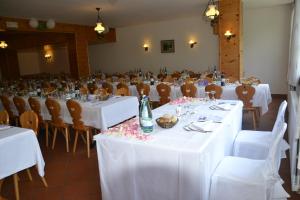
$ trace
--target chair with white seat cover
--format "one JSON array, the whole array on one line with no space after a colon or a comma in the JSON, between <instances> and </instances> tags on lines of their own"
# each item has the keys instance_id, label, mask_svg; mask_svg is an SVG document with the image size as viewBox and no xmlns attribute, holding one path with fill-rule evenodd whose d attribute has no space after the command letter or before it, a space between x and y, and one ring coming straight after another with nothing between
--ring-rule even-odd
<instances>
[{"instance_id":1,"label":"chair with white seat cover","mask_svg":"<svg viewBox=\"0 0 300 200\"><path fill-rule=\"evenodd\" d=\"M280 130L275 139L274 139L267 157L265 160L258 160L239 157L227 156L220 162L213 174L211 179L210 200L264 200L287 199L289 196L282 186L281 178L278 173L277 164L277 158L276 154L278 154L280 150L279 146L287 127L287 123L279 123L282 125L275 128Z\"/></svg>"},{"instance_id":2,"label":"chair with white seat cover","mask_svg":"<svg viewBox=\"0 0 300 200\"><path fill-rule=\"evenodd\" d=\"M235 140L234 145L233 155L235 156L248 158L253 159L266 159L271 145L273 140L278 133L276 127L283 123L285 120L285 113L287 106L287 102L283 101L280 106L278 112L276 120L272 131L260 131L244 130L240 132L237 136ZM280 143L280 148L282 152L277 155L281 158L286 158L285 152L289 147L288 143L283 139ZM278 167L278 169L280 165L280 161Z\"/></svg>"}]
</instances>

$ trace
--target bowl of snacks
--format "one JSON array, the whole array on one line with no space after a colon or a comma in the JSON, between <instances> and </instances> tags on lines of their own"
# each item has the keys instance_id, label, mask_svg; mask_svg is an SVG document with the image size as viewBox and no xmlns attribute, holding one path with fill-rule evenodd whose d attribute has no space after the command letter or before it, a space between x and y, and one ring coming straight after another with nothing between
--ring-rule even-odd
<instances>
[{"instance_id":1,"label":"bowl of snacks","mask_svg":"<svg viewBox=\"0 0 300 200\"><path fill-rule=\"evenodd\" d=\"M178 120L178 118L174 115L165 114L164 116L163 114L163 116L156 119L157 124L161 127L164 128L171 128L177 124Z\"/></svg>"}]
</instances>

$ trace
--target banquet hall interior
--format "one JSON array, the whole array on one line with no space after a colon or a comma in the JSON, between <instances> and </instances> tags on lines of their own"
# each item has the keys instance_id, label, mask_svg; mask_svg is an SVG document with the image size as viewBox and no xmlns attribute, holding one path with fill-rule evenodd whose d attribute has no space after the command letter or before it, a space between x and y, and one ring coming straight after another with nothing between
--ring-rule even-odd
<instances>
[{"instance_id":1,"label":"banquet hall interior","mask_svg":"<svg viewBox=\"0 0 300 200\"><path fill-rule=\"evenodd\" d=\"M66 0L37 1L0 0L0 200L16 199L29 200L183 200L300 200L300 113L299 109L300 71L300 0L137 0L100 0L70 1Z\"/></svg>"}]
</instances>

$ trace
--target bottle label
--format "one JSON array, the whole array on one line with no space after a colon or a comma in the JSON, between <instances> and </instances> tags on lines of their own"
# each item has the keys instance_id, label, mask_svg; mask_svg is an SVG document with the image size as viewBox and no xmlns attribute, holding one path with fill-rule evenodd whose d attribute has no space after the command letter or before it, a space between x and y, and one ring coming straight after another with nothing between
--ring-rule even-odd
<instances>
[{"instance_id":1,"label":"bottle label","mask_svg":"<svg viewBox=\"0 0 300 200\"><path fill-rule=\"evenodd\" d=\"M153 126L153 123L151 118L142 118L141 121L141 126L145 127L149 127Z\"/></svg>"}]
</instances>

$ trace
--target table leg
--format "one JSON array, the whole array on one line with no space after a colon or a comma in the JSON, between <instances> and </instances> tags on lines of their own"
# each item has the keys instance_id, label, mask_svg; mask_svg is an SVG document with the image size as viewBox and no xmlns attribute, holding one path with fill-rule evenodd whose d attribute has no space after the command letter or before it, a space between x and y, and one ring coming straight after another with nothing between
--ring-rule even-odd
<instances>
[{"instance_id":1,"label":"table leg","mask_svg":"<svg viewBox=\"0 0 300 200\"><path fill-rule=\"evenodd\" d=\"M19 194L19 193L18 178L17 173L13 175L14 184L15 192L16 200L19 200L20 199Z\"/></svg>"}]
</instances>

